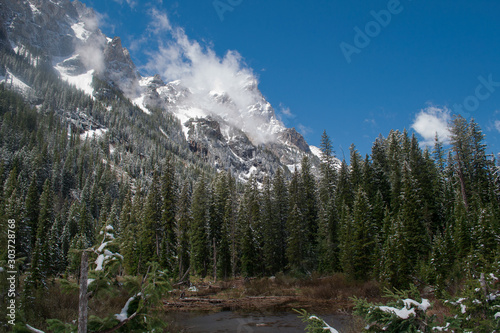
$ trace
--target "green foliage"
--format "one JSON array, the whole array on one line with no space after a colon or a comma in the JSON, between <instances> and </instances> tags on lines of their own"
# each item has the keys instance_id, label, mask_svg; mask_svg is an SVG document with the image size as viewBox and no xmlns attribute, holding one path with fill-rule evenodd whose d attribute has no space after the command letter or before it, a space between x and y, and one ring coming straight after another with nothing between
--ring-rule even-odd
<instances>
[{"instance_id":1,"label":"green foliage","mask_svg":"<svg viewBox=\"0 0 500 333\"><path fill-rule=\"evenodd\" d=\"M339 332L327 324L324 320L314 315L309 314L306 310L298 310L294 309L294 311L298 313L301 320L307 324L306 328L306 332L311 333L322 333L326 332L335 333Z\"/></svg>"},{"instance_id":2,"label":"green foliage","mask_svg":"<svg viewBox=\"0 0 500 333\"><path fill-rule=\"evenodd\" d=\"M363 299L354 298L355 306L354 313L364 318L368 325L365 329L366 332L433 332L432 326L435 326L435 316L428 316L426 312L431 305L429 301L421 298L417 289L413 286L411 290L391 292L387 289L385 297L393 299L384 305L378 304L373 304Z\"/></svg>"},{"instance_id":3,"label":"green foliage","mask_svg":"<svg viewBox=\"0 0 500 333\"><path fill-rule=\"evenodd\" d=\"M446 303L451 309L454 316L452 322L458 329L463 331L486 332L494 332L500 330L500 287L499 278L493 273L481 274L476 278L471 279L467 281L465 288L458 298L446 301Z\"/></svg>"},{"instance_id":4,"label":"green foliage","mask_svg":"<svg viewBox=\"0 0 500 333\"><path fill-rule=\"evenodd\" d=\"M211 165L190 151L180 124L171 113L155 110L149 116L136 107L118 89L94 77L95 99L59 80L47 64L33 67L29 54L14 54L0 50L0 64L32 87L34 91L23 97L11 91L8 84L0 84L0 227L4 227L7 219L15 218L18 223L16 252L27 259L19 265L19 272L26 272L25 301L42 296L52 278L66 274L63 280L74 281L79 274L81 250L98 247L109 241L107 251L123 255L123 259L107 260L105 270L91 272L90 292L112 295L120 290L117 275L151 276L151 263L156 263L155 271L182 278L189 268L192 275L205 276L212 272L217 277L270 275L280 272L296 274L343 271L355 279L364 280L376 277L387 286L406 288L414 281L431 284L441 296L457 287L472 272L487 271L499 258L500 214L500 171L486 152L485 138L477 123L457 116L450 125L451 139L449 150L437 140L432 154L420 148L417 139L406 132L391 131L386 139L380 135L373 144L371 155L363 159L353 144L350 150L350 162L337 163L329 136L324 132L321 139L322 159L319 169L313 166L316 157L304 157L300 170L292 174L279 168L262 183L252 178L246 186L236 182L229 172L217 174ZM90 125L109 129L101 138L85 139L80 135ZM113 226L115 241L106 240L99 234L107 226ZM41 312L26 306L26 318L37 318ZM137 297L137 308L150 308L153 303ZM473 313L476 319L488 311L482 308ZM97 325L108 327L113 322L96 320ZM6 248L0 250L0 259L6 260ZM142 279L132 296L141 291ZM0 240L3 245L7 236L2 233Z\"/></svg>"}]
</instances>

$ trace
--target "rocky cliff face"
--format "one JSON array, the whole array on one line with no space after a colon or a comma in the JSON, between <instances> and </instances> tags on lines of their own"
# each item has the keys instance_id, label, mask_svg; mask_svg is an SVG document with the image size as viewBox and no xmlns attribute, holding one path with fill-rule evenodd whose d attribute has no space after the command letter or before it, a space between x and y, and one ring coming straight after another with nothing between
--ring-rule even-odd
<instances>
[{"instance_id":1,"label":"rocky cliff face","mask_svg":"<svg viewBox=\"0 0 500 333\"><path fill-rule=\"evenodd\" d=\"M278 120L271 105L260 92L256 81L250 78L238 89L247 96L243 103L238 97L239 92L215 91L194 91L179 80L165 83L161 76L141 77L127 49L123 47L119 37L109 38L99 30L95 12L78 1L60 0L0 0L0 40L4 46L19 50L23 49L41 56L49 58L61 77L91 95L98 98L112 94L111 90L103 88L96 90L92 79L96 76L122 92L146 113L163 112L176 116L182 124L185 142L189 144L191 151L216 168L230 170L241 179L245 180L252 176L262 179L267 174L276 172L277 167L292 170L299 165L303 156L309 156L315 166L320 162L312 153L303 137L294 129L288 129ZM96 127L87 116L66 114L68 121L73 122L81 118Z\"/></svg>"}]
</instances>

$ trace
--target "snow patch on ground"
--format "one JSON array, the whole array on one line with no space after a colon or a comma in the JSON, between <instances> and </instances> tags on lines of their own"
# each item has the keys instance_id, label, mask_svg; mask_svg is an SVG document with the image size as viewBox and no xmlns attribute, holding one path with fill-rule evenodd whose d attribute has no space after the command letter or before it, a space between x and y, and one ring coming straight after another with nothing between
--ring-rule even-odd
<instances>
[{"instance_id":1,"label":"snow patch on ground","mask_svg":"<svg viewBox=\"0 0 500 333\"><path fill-rule=\"evenodd\" d=\"M322 157L322 153L321 149L315 146L310 145L309 147L311 151L313 154L313 155L317 156L321 161Z\"/></svg>"},{"instance_id":2,"label":"snow patch on ground","mask_svg":"<svg viewBox=\"0 0 500 333\"><path fill-rule=\"evenodd\" d=\"M85 23L83 22L80 22L73 24L71 27L74 32L76 37L81 40L84 41L85 41L88 39L91 34L89 31L85 29Z\"/></svg>"},{"instance_id":3,"label":"snow patch on ground","mask_svg":"<svg viewBox=\"0 0 500 333\"><path fill-rule=\"evenodd\" d=\"M186 139L187 141L188 137L189 127L185 125L190 119L203 118L207 116L206 112L199 108L193 107L191 108L180 108L176 111L175 115L178 117L181 122L182 126L182 129Z\"/></svg>"},{"instance_id":4,"label":"snow patch on ground","mask_svg":"<svg viewBox=\"0 0 500 333\"><path fill-rule=\"evenodd\" d=\"M7 75L4 77L0 77L0 83L5 83L5 86L9 88L9 87L14 89L12 90L18 91L24 95L26 95L31 89L31 87L25 83L20 79L14 75L9 71L7 71Z\"/></svg>"},{"instance_id":5,"label":"snow patch on ground","mask_svg":"<svg viewBox=\"0 0 500 333\"><path fill-rule=\"evenodd\" d=\"M154 78L153 76L149 77L142 77L139 81L139 85L142 87L146 87L153 82Z\"/></svg>"},{"instance_id":6,"label":"snow patch on ground","mask_svg":"<svg viewBox=\"0 0 500 333\"><path fill-rule=\"evenodd\" d=\"M159 128L160 132L167 138L169 138L168 134L160 127Z\"/></svg>"},{"instance_id":7,"label":"snow patch on ground","mask_svg":"<svg viewBox=\"0 0 500 333\"><path fill-rule=\"evenodd\" d=\"M151 113L144 104L144 101L145 95L142 95L132 100L133 104L140 108L143 112L149 115L151 114Z\"/></svg>"},{"instance_id":8,"label":"snow patch on ground","mask_svg":"<svg viewBox=\"0 0 500 333\"><path fill-rule=\"evenodd\" d=\"M33 15L35 15L40 14L40 10L33 4L32 4L30 0L29 4Z\"/></svg>"},{"instance_id":9,"label":"snow patch on ground","mask_svg":"<svg viewBox=\"0 0 500 333\"><path fill-rule=\"evenodd\" d=\"M76 59L79 55L75 55L71 57L58 62L55 64L54 68L59 72L61 79L73 85L78 89L82 90L89 96L93 97L94 90L92 86L93 76L94 72L93 68L85 73L78 75L71 75L68 73L68 69L62 66L62 63L67 60Z\"/></svg>"},{"instance_id":10,"label":"snow patch on ground","mask_svg":"<svg viewBox=\"0 0 500 333\"><path fill-rule=\"evenodd\" d=\"M295 164L286 165L290 172L293 173L296 171L294 170L300 171L301 169L301 164L299 163Z\"/></svg>"},{"instance_id":11,"label":"snow patch on ground","mask_svg":"<svg viewBox=\"0 0 500 333\"><path fill-rule=\"evenodd\" d=\"M86 131L80 135L80 136L82 140L96 138L103 136L108 130L109 129L105 129L101 128L99 129Z\"/></svg>"}]
</instances>

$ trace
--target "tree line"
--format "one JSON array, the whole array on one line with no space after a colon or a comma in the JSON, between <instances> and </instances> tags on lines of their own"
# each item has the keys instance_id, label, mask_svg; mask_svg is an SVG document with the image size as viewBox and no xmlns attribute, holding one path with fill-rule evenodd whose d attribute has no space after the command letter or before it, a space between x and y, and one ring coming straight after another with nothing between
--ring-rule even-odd
<instances>
[{"instance_id":1,"label":"tree line","mask_svg":"<svg viewBox=\"0 0 500 333\"><path fill-rule=\"evenodd\" d=\"M324 132L321 142L322 159L317 171L306 156L292 174L280 169L260 182L253 178L243 185L227 172L216 173L211 167L189 152L188 147L158 133L159 122L172 139L183 134L173 116L158 113L146 115L121 97L92 100L66 84L60 84L57 89L46 83L59 80L45 67L33 68L18 55L2 54L2 62L37 88L44 102L36 108L4 84L0 88L0 218L3 228L8 218L17 220L17 251L20 272L25 278L26 295L35 290L44 290L52 278L78 276L81 250L97 245L103 227L112 226L123 260L122 274L145 275L151 262L177 280L185 279L190 275L220 279L235 277L271 276L281 272L305 277L315 271L325 274L341 272L356 280L377 280L388 286L405 288L414 283L435 286L439 291L454 286L470 273L484 271L499 261L500 211L500 172L493 155L488 155L483 133L475 121L456 116L450 125L451 139L446 145L437 138L433 148L422 148L415 135L395 130L375 140L370 154L363 157L352 145L348 161L337 161L330 138ZM65 111L77 109L91 116L109 129L102 137L83 139L82 128L68 123ZM6 249L0 249L0 261L7 258ZM6 233L1 233L1 243L6 244ZM105 82L96 80L95 85L105 87Z\"/></svg>"}]
</instances>

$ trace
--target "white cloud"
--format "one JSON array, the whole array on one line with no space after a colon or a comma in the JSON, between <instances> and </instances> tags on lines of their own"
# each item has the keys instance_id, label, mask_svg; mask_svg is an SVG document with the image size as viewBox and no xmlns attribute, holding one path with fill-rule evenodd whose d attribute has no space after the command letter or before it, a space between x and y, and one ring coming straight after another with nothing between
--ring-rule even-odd
<instances>
[{"instance_id":1,"label":"white cloud","mask_svg":"<svg viewBox=\"0 0 500 333\"><path fill-rule=\"evenodd\" d=\"M297 126L299 133L304 137L313 132L312 128L309 127L299 123Z\"/></svg>"},{"instance_id":2,"label":"white cloud","mask_svg":"<svg viewBox=\"0 0 500 333\"><path fill-rule=\"evenodd\" d=\"M150 15L152 20L149 28L153 33L157 34L163 32L167 32L172 30L172 25L171 27L170 21L166 13L165 12L161 12L155 8L154 8L149 12L149 16Z\"/></svg>"},{"instance_id":3,"label":"white cloud","mask_svg":"<svg viewBox=\"0 0 500 333\"><path fill-rule=\"evenodd\" d=\"M364 123L368 124L372 126L377 126L376 120L373 118L365 118L364 121Z\"/></svg>"},{"instance_id":4,"label":"white cloud","mask_svg":"<svg viewBox=\"0 0 500 333\"><path fill-rule=\"evenodd\" d=\"M292 113L289 107L286 106L281 103L280 102L279 109L279 113L284 116L288 118L295 118L295 114Z\"/></svg>"},{"instance_id":5,"label":"white cloud","mask_svg":"<svg viewBox=\"0 0 500 333\"><path fill-rule=\"evenodd\" d=\"M448 143L450 139L449 123L451 119L451 113L449 109L445 107L441 108L433 106L423 109L417 114L413 123L411 126L416 132L424 138L424 145L433 145L436 134L443 143Z\"/></svg>"},{"instance_id":6,"label":"white cloud","mask_svg":"<svg viewBox=\"0 0 500 333\"><path fill-rule=\"evenodd\" d=\"M494 124L495 125L495 129L499 132L500 132L500 120L496 120Z\"/></svg>"},{"instance_id":7,"label":"white cloud","mask_svg":"<svg viewBox=\"0 0 500 333\"><path fill-rule=\"evenodd\" d=\"M125 0L126 3L132 8L134 8L136 5L137 4L136 1L132 0ZM113 0L116 2L120 4L121 5L123 5L124 1L122 0Z\"/></svg>"},{"instance_id":8,"label":"white cloud","mask_svg":"<svg viewBox=\"0 0 500 333\"><path fill-rule=\"evenodd\" d=\"M150 14L154 19L148 29L152 36L156 37L159 47L157 51L150 52L149 62L145 65L145 69L152 74L158 73L166 82L170 81L179 80L183 86L188 87L192 93L190 103L196 105L201 105L211 113L221 117L227 121L242 128L256 144L264 143L275 139L276 130L283 125L276 117L272 108L265 100L257 88L259 80L253 70L246 65L242 56L236 51L227 51L225 55L220 58L211 47L190 39L183 29L172 26L166 14L153 10ZM225 93L233 103L225 105L207 99L207 96Z\"/></svg>"}]
</instances>

